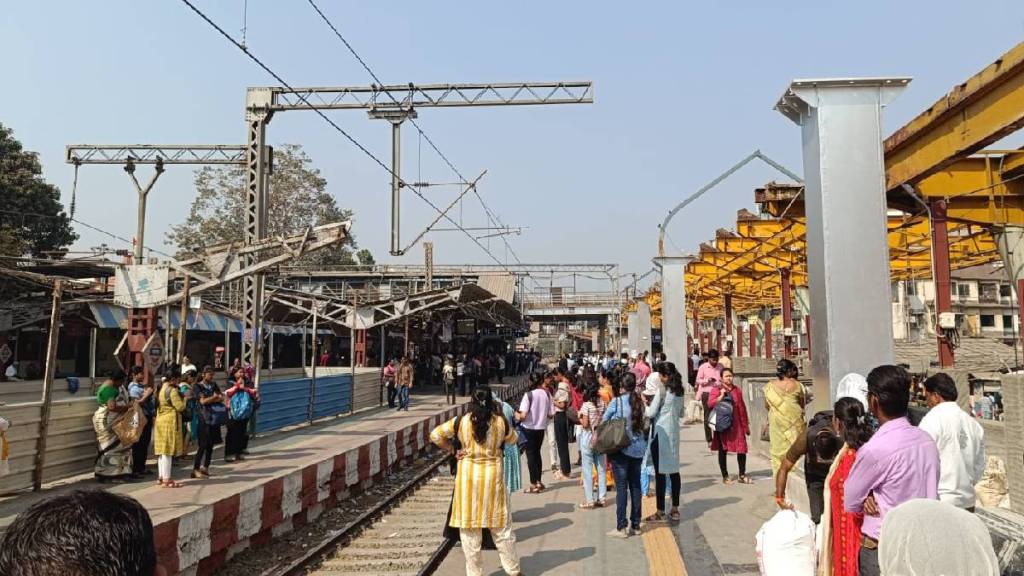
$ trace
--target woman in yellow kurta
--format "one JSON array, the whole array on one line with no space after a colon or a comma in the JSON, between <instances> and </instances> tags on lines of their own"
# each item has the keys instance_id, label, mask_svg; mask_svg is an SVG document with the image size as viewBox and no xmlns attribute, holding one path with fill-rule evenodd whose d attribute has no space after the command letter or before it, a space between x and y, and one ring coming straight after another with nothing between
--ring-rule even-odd
<instances>
[{"instance_id":1,"label":"woman in yellow kurta","mask_svg":"<svg viewBox=\"0 0 1024 576\"><path fill-rule=\"evenodd\" d=\"M173 457L181 454L183 449L182 419L181 414L185 408L185 400L181 395L178 388L180 373L178 367L172 365L164 376L161 386L157 394L157 401L158 405L155 426L154 452L158 457L158 484L172 489L181 485L172 479L172 467Z\"/></svg>"},{"instance_id":2,"label":"woman in yellow kurta","mask_svg":"<svg viewBox=\"0 0 1024 576\"><path fill-rule=\"evenodd\" d=\"M789 359L781 359L776 366L778 379L767 384L764 388L765 406L768 411L771 461L773 476L778 473L782 460L799 435L805 431L804 413L805 399L802 385L797 379L799 372L797 366Z\"/></svg>"},{"instance_id":3,"label":"woman in yellow kurta","mask_svg":"<svg viewBox=\"0 0 1024 576\"><path fill-rule=\"evenodd\" d=\"M434 429L431 434L431 441L447 450L457 437L458 448L456 455L458 461L451 515L449 525L460 530L460 539L466 560L466 574L476 576L483 574L481 547L484 527L490 530L504 570L509 574L520 574L504 479L503 460L505 444L515 445L517 438L516 430L504 417L493 400L487 386L474 389L468 414L451 419Z\"/></svg>"}]
</instances>

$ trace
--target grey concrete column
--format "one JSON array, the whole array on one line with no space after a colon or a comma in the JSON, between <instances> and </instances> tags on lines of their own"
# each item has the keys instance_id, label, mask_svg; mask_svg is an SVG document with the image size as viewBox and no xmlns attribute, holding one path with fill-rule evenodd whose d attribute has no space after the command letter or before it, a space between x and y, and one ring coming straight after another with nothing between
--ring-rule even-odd
<instances>
[{"instance_id":1,"label":"grey concrete column","mask_svg":"<svg viewBox=\"0 0 1024 576\"><path fill-rule=\"evenodd\" d=\"M794 80L775 108L802 127L807 237L807 254L812 321L812 372L815 401L810 412L831 407L839 380L848 372L868 373L873 367L894 362L889 260L887 240L881 110L909 84L909 78Z\"/></svg>"},{"instance_id":2,"label":"grey concrete column","mask_svg":"<svg viewBox=\"0 0 1024 576\"><path fill-rule=\"evenodd\" d=\"M654 257L653 263L660 268L662 295L662 346L668 361L674 363L681 372L685 366L689 353L687 349L687 328L685 282L685 268L694 258L687 256Z\"/></svg>"},{"instance_id":3,"label":"grey concrete column","mask_svg":"<svg viewBox=\"0 0 1024 576\"><path fill-rule=\"evenodd\" d=\"M638 302L637 307L638 345L636 349L638 353L645 351L651 351L652 341L652 332L650 306L645 302Z\"/></svg>"},{"instance_id":4,"label":"grey concrete column","mask_svg":"<svg viewBox=\"0 0 1024 576\"><path fill-rule=\"evenodd\" d=\"M638 311L635 310L627 314L627 344L630 354L634 350L639 350L640 342L639 338L641 333L638 321L639 319Z\"/></svg>"}]
</instances>

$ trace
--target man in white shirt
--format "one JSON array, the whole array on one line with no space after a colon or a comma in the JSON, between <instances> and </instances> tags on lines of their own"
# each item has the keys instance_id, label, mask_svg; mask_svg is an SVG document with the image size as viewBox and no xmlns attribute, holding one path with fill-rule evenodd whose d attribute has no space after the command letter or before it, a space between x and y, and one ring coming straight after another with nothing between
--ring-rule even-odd
<instances>
[{"instance_id":1,"label":"man in white shirt","mask_svg":"<svg viewBox=\"0 0 1024 576\"><path fill-rule=\"evenodd\" d=\"M944 373L938 373L925 380L926 401L930 409L918 426L934 439L940 455L940 477L938 487L939 500L973 512L975 505L974 485L980 480L986 465L983 428L972 416L959 407L956 401L958 394L953 378Z\"/></svg>"}]
</instances>

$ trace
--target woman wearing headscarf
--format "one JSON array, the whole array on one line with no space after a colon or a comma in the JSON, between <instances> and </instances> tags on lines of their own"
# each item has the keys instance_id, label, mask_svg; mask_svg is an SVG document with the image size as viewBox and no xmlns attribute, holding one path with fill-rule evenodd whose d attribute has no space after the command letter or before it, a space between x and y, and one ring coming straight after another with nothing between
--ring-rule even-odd
<instances>
[{"instance_id":1,"label":"woman wearing headscarf","mask_svg":"<svg viewBox=\"0 0 1024 576\"><path fill-rule=\"evenodd\" d=\"M780 359L776 367L777 379L766 384L764 388L765 407L768 411L768 418L770 442L770 451L773 477L777 474L782 461L790 447L805 430L804 407L806 402L802 385L797 379L799 371L795 363L787 359Z\"/></svg>"},{"instance_id":2,"label":"woman wearing headscarf","mask_svg":"<svg viewBox=\"0 0 1024 576\"><path fill-rule=\"evenodd\" d=\"M879 542L879 561L881 573L890 576L911 576L915 575L946 576L970 575L975 576L997 576L1002 572L993 547L989 529L979 517L965 510L937 500L925 499L912 499L888 511L882 523L882 530L886 537Z\"/></svg>"},{"instance_id":3,"label":"woman wearing headscarf","mask_svg":"<svg viewBox=\"0 0 1024 576\"><path fill-rule=\"evenodd\" d=\"M449 526L460 529L460 540L466 560L466 573L471 576L483 575L482 555L483 529L490 529L503 568L509 574L520 574L520 567L516 551L503 468L504 449L506 445L516 446L517 434L515 428L500 415L488 387L481 386L473 391L469 413L452 419L440 425L431 432L431 441L443 449L451 449L453 440L457 439L459 446L456 455L458 461L451 515L449 519Z\"/></svg>"},{"instance_id":4,"label":"woman wearing headscarf","mask_svg":"<svg viewBox=\"0 0 1024 576\"><path fill-rule=\"evenodd\" d=\"M127 374L122 370L118 370L98 388L96 396L98 407L92 419L98 445L98 454L94 468L95 478L101 482L113 480L131 474L132 455L131 446L123 446L112 428L115 420L119 415L128 410L132 402L125 386Z\"/></svg>"}]
</instances>

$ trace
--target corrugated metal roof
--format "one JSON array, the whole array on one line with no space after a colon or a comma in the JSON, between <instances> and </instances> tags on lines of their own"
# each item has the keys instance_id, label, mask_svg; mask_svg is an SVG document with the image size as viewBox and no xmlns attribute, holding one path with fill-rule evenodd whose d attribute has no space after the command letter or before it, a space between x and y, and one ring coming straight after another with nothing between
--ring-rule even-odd
<instances>
[{"instance_id":1,"label":"corrugated metal roof","mask_svg":"<svg viewBox=\"0 0 1024 576\"><path fill-rule=\"evenodd\" d=\"M514 299L515 291L515 278L509 274L489 274L485 275L480 275L476 284L486 290L498 298L507 302L512 303Z\"/></svg>"}]
</instances>

